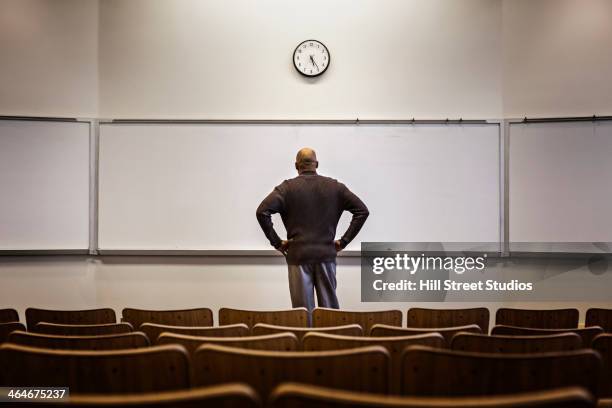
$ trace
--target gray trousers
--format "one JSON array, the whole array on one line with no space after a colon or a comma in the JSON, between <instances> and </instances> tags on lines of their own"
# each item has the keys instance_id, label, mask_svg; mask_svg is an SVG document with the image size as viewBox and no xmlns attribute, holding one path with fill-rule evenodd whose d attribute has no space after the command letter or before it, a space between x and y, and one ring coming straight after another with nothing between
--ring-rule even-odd
<instances>
[{"instance_id":1,"label":"gray trousers","mask_svg":"<svg viewBox=\"0 0 612 408\"><path fill-rule=\"evenodd\" d=\"M310 313L315 307L314 291L316 291L317 302L319 307L339 309L339 305L336 293L336 262L325 262L323 263L301 265L288 265L288 270L289 286L292 304L293 308L306 307Z\"/></svg>"}]
</instances>

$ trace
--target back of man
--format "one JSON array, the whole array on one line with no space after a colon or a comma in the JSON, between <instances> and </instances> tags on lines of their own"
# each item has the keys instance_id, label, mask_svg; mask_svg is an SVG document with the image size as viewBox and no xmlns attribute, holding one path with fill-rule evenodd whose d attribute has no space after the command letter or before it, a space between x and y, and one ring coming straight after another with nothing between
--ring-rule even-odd
<instances>
[{"instance_id":1,"label":"back of man","mask_svg":"<svg viewBox=\"0 0 612 408\"><path fill-rule=\"evenodd\" d=\"M263 200L257 211L257 218L271 245L285 254L289 268L289 280L292 303L293 307L305 307L312 311L314 307L314 290L320 307L339 308L336 292L336 254L345 247L359 232L369 213L364 203L343 184L331 178L316 174L318 163L313 149L301 149L296 159L296 165L299 175L280 184ZM336 227L344 210L350 211L353 215L352 223L340 240L335 240ZM287 231L287 240L281 240L274 230L270 216L275 213L279 213Z\"/></svg>"}]
</instances>

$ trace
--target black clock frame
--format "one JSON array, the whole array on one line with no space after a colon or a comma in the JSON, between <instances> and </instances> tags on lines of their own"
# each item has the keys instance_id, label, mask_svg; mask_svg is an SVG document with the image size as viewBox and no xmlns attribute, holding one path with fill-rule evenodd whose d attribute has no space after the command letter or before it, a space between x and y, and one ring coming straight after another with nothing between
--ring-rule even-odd
<instances>
[{"instance_id":1,"label":"black clock frame","mask_svg":"<svg viewBox=\"0 0 612 408\"><path fill-rule=\"evenodd\" d=\"M331 55L328 48L325 44L318 40L313 39L309 39L301 42L296 46L292 55L293 63L294 67L299 74L308 78L312 78L317 77L325 73L331 64ZM300 46L310 41L314 41L321 44L325 49L327 53L328 57L328 62L324 70L316 74L312 75L306 74L301 71L297 66L295 62L295 55Z\"/></svg>"}]
</instances>

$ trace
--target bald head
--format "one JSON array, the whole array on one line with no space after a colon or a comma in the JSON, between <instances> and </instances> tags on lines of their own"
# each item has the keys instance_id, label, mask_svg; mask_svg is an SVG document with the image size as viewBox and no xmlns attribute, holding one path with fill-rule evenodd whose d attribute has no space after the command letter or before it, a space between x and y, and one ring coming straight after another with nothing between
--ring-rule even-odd
<instances>
[{"instance_id":1,"label":"bald head","mask_svg":"<svg viewBox=\"0 0 612 408\"><path fill-rule=\"evenodd\" d=\"M299 173L306 171L317 171L318 163L315 151L313 149L305 147L299 150L296 156L296 161L295 166Z\"/></svg>"}]
</instances>

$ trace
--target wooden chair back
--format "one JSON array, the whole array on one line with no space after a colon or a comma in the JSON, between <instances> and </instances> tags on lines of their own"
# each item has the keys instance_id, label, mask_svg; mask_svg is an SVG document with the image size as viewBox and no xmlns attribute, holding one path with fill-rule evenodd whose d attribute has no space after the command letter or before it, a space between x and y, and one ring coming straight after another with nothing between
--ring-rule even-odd
<instances>
[{"instance_id":1,"label":"wooden chair back","mask_svg":"<svg viewBox=\"0 0 612 408\"><path fill-rule=\"evenodd\" d=\"M362 328L357 324L346 325L342 326L322 327L300 327L278 326L261 323L257 323L252 329L252 335L261 335L279 333L290 332L296 335L300 342L307 333L322 333L352 336L363 336L364 333Z\"/></svg>"},{"instance_id":2,"label":"wooden chair back","mask_svg":"<svg viewBox=\"0 0 612 408\"><path fill-rule=\"evenodd\" d=\"M0 323L0 343L6 342L7 341L10 334L14 331L25 331L26 329L24 325L18 322L8 322L6 323Z\"/></svg>"},{"instance_id":3,"label":"wooden chair back","mask_svg":"<svg viewBox=\"0 0 612 408\"><path fill-rule=\"evenodd\" d=\"M602 327L605 332L612 332L612 309L594 308L589 308L586 313L585 323L585 327L593 326L597 326Z\"/></svg>"},{"instance_id":4,"label":"wooden chair back","mask_svg":"<svg viewBox=\"0 0 612 408\"><path fill-rule=\"evenodd\" d=\"M384 347L375 346L346 350L315 352L275 352L234 348L209 344L198 347L193 358L194 371L193 385L208 385L231 382L242 382L250 384L265 400L274 387L283 382L293 381L344 389L386 394L388 390L389 355Z\"/></svg>"},{"instance_id":5,"label":"wooden chair back","mask_svg":"<svg viewBox=\"0 0 612 408\"><path fill-rule=\"evenodd\" d=\"M456 351L418 346L411 346L406 349L402 361L402 392L407 395L436 396L467 396L505 394L536 391L571 386L584 387L596 396L601 367L601 357L596 351L588 349L563 352L524 354L480 353Z\"/></svg>"},{"instance_id":6,"label":"wooden chair back","mask_svg":"<svg viewBox=\"0 0 612 408\"><path fill-rule=\"evenodd\" d=\"M148 337L152 344L156 344L157 340L162 333L182 334L192 336L215 337L237 337L248 336L250 332L248 327L244 324L238 324L223 326L210 327L188 326L178 326L164 325L149 323L143 323L140 327L140 331L144 332Z\"/></svg>"},{"instance_id":7,"label":"wooden chair back","mask_svg":"<svg viewBox=\"0 0 612 408\"><path fill-rule=\"evenodd\" d=\"M262 323L280 326L301 327L308 327L308 312L306 308L298 308L287 310L266 311L244 310L228 308L221 308L219 311L219 325L226 325L242 323L251 328L257 324Z\"/></svg>"},{"instance_id":8,"label":"wooden chair back","mask_svg":"<svg viewBox=\"0 0 612 408\"><path fill-rule=\"evenodd\" d=\"M598 335L603 333L603 329L598 326L587 327L583 328L563 329L536 329L521 327L499 325L495 325L491 331L492 335L530 336L548 335L572 332L580 336L582 340L582 346L587 348L590 347L592 340Z\"/></svg>"},{"instance_id":9,"label":"wooden chair back","mask_svg":"<svg viewBox=\"0 0 612 408\"><path fill-rule=\"evenodd\" d=\"M506 308L499 308L496 313L495 324L513 326L533 328L557 329L578 328L579 312L577 309L559 309L537 310Z\"/></svg>"},{"instance_id":10,"label":"wooden chair back","mask_svg":"<svg viewBox=\"0 0 612 408\"><path fill-rule=\"evenodd\" d=\"M0 309L0 323L5 323L18 322L20 321L18 313L15 309L5 308L7 309Z\"/></svg>"},{"instance_id":11,"label":"wooden chair back","mask_svg":"<svg viewBox=\"0 0 612 408\"><path fill-rule=\"evenodd\" d=\"M185 390L133 394L129 395L117 394L101 394L71 395L68 401L60 402L47 401L33 403L23 402L19 404L20 408L36 408L40 407L53 408L101 408L105 407L110 408L208 408L258 408L262 406L260 398L254 390L245 384L225 384L209 387L201 387Z\"/></svg>"},{"instance_id":12,"label":"wooden chair back","mask_svg":"<svg viewBox=\"0 0 612 408\"><path fill-rule=\"evenodd\" d=\"M187 352L183 347L176 345L157 346L130 350L96 351L54 350L36 348L6 343L0 346L0 382L5 386L54 387L69 387L71 393L79 394L88 393L135 393L182 389L190 387L189 374L189 358Z\"/></svg>"},{"instance_id":13,"label":"wooden chair back","mask_svg":"<svg viewBox=\"0 0 612 408\"><path fill-rule=\"evenodd\" d=\"M144 333L139 332L94 336L72 336L50 335L20 331L16 331L9 335L8 342L25 346L41 348L67 350L113 350L130 349L146 347L150 345L149 340Z\"/></svg>"},{"instance_id":14,"label":"wooden chair back","mask_svg":"<svg viewBox=\"0 0 612 408\"><path fill-rule=\"evenodd\" d=\"M580 336L574 333L564 333L548 335L528 336L484 335L486 334L466 333L458 333L453 338L451 342L451 350L491 353L536 353L566 351L576 350L582 348L582 340Z\"/></svg>"},{"instance_id":15,"label":"wooden chair back","mask_svg":"<svg viewBox=\"0 0 612 408\"><path fill-rule=\"evenodd\" d=\"M612 398L612 334L605 333L607 334L601 334L595 337L590 346L601 354L603 363L603 368L599 390L599 396L602 398Z\"/></svg>"},{"instance_id":16,"label":"wooden chair back","mask_svg":"<svg viewBox=\"0 0 612 408\"><path fill-rule=\"evenodd\" d=\"M131 323L135 329L140 330L140 326L144 323L152 323L165 325L182 326L213 326L213 314L211 309L205 308L201 308L178 310L149 310L130 308L124 308L122 311L122 321Z\"/></svg>"},{"instance_id":17,"label":"wooden chair back","mask_svg":"<svg viewBox=\"0 0 612 408\"><path fill-rule=\"evenodd\" d=\"M370 331L370 336L376 337L391 336L404 336L431 333L439 333L445 338L446 347L449 347L452 339L454 335L461 332L482 333L481 327L475 324L463 326L451 327L427 328L406 328L383 325L379 325L377 324L372 327Z\"/></svg>"},{"instance_id":18,"label":"wooden chair back","mask_svg":"<svg viewBox=\"0 0 612 408\"><path fill-rule=\"evenodd\" d=\"M299 348L299 342L296 336L291 333L281 333L258 336L228 337L211 337L193 336L170 333L163 333L159 336L157 344L180 344L188 350L192 355L202 344L214 344L232 347L256 350L281 351L297 351Z\"/></svg>"},{"instance_id":19,"label":"wooden chair back","mask_svg":"<svg viewBox=\"0 0 612 408\"><path fill-rule=\"evenodd\" d=\"M364 332L369 332L370 328L376 324L382 324L401 327L402 323L402 312L398 310L368 311L353 311L322 308L315 308L313 312L312 319L313 327L321 327L340 326L350 324L358 324L363 328Z\"/></svg>"},{"instance_id":20,"label":"wooden chair back","mask_svg":"<svg viewBox=\"0 0 612 408\"><path fill-rule=\"evenodd\" d=\"M322 351L348 349L371 346L382 346L389 352L390 358L390 389L391 393L398 393L400 390L401 364L401 357L405 348L412 345L420 345L432 347L445 347L445 339L438 333L430 333L408 336L386 337L366 337L362 336L358 337L345 336L321 333L308 333L303 337L302 346L304 351Z\"/></svg>"},{"instance_id":21,"label":"wooden chair back","mask_svg":"<svg viewBox=\"0 0 612 408\"><path fill-rule=\"evenodd\" d=\"M285 383L275 388L271 394L269 404L271 408L423 408L591 408L595 407L595 401L591 394L583 388L573 387L528 393L499 396L477 397L411 397L395 395L389 396L348 391L296 383Z\"/></svg>"},{"instance_id":22,"label":"wooden chair back","mask_svg":"<svg viewBox=\"0 0 612 408\"><path fill-rule=\"evenodd\" d=\"M490 316L488 308L443 309L410 308L407 313L407 327L423 328L450 327L462 326L476 324L481 328L483 333L488 333Z\"/></svg>"},{"instance_id":23,"label":"wooden chair back","mask_svg":"<svg viewBox=\"0 0 612 408\"><path fill-rule=\"evenodd\" d=\"M26 311L26 321L28 329L33 328L37 323L42 322L64 324L77 324L82 325L101 324L116 323L116 315L113 309L108 308L81 310L56 310L33 308L28 308Z\"/></svg>"},{"instance_id":24,"label":"wooden chair back","mask_svg":"<svg viewBox=\"0 0 612 408\"><path fill-rule=\"evenodd\" d=\"M56 335L73 336L111 335L112 334L116 334L129 333L133 331L132 325L128 323L116 323L100 324L84 325L62 324L39 322L34 327L29 330L35 333Z\"/></svg>"}]
</instances>

